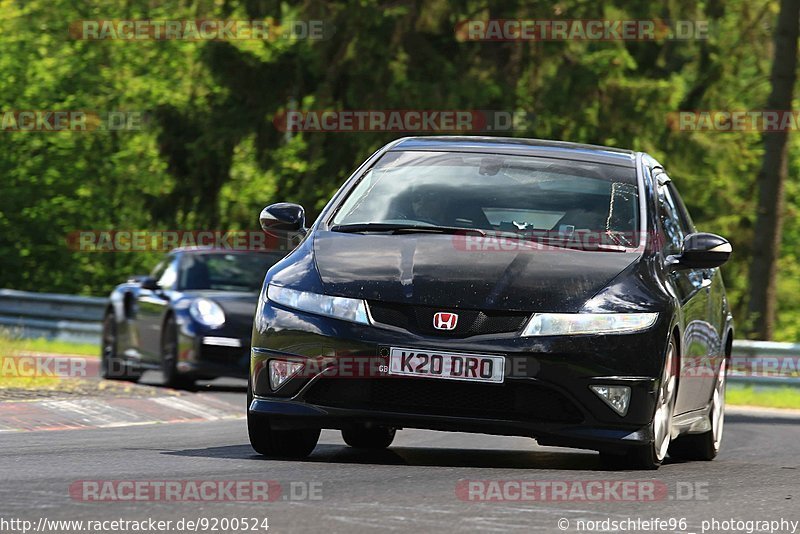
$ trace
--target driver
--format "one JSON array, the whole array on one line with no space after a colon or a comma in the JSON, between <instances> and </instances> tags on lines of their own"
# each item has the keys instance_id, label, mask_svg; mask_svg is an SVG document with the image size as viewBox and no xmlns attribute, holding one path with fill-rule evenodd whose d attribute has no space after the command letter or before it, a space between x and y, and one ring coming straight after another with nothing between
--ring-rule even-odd
<instances>
[{"instance_id":1,"label":"driver","mask_svg":"<svg viewBox=\"0 0 800 534\"><path fill-rule=\"evenodd\" d=\"M412 190L411 199L411 203L412 219L423 222L436 223L437 215L439 215L442 209L443 201L435 192L417 187Z\"/></svg>"}]
</instances>

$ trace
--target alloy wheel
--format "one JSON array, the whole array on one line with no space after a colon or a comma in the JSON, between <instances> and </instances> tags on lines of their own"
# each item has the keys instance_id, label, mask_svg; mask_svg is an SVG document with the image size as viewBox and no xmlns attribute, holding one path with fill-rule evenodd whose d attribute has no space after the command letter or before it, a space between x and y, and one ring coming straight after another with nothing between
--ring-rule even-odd
<instances>
[{"instance_id":1,"label":"alloy wheel","mask_svg":"<svg viewBox=\"0 0 800 534\"><path fill-rule=\"evenodd\" d=\"M666 359L660 384L656 410L654 417L654 439L655 457L660 463L666 456L670 443L672 427L672 416L674 411L675 397L677 382L675 347L674 342L670 341L667 351Z\"/></svg>"},{"instance_id":2,"label":"alloy wheel","mask_svg":"<svg viewBox=\"0 0 800 534\"><path fill-rule=\"evenodd\" d=\"M725 411L725 400L726 378L727 360L723 359L719 369L712 402L711 419L714 450L718 452L720 448L723 434Z\"/></svg>"}]
</instances>

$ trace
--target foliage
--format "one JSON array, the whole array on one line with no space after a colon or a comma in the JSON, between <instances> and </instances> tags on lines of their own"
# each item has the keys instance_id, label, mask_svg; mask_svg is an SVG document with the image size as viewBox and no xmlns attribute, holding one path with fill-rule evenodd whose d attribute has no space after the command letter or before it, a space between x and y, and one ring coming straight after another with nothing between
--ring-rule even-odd
<instances>
[{"instance_id":1,"label":"foliage","mask_svg":"<svg viewBox=\"0 0 800 534\"><path fill-rule=\"evenodd\" d=\"M155 254L80 252L65 247L65 235L76 230L137 229L254 229L259 208L280 199L304 203L313 219L336 188L367 155L399 134L383 132L285 134L274 126L275 116L288 109L480 109L534 112L536 121L510 135L613 145L648 151L665 165L685 197L698 227L728 236L735 246L735 257L723 270L736 313L743 320L746 277L755 211L755 180L761 156L761 139L757 133L692 133L673 130L668 115L676 110L761 109L767 100L772 31L777 11L776 0L671 0L665 3L613 0L603 2L515 0L498 4L484 0L404 0L384 4L375 0L293 3L270 0L193 0L162 2L143 0L0 0L0 110L45 109L136 110L148 114L143 130L87 133L2 133L0 217L1 288L103 294L128 275L148 270ZM334 32L322 40L277 39L262 42L90 41L70 39L66 29L71 20L243 18L321 19ZM458 40L454 28L463 19L486 18L708 20L708 40L483 42ZM798 149L792 140L783 256L781 261L778 340L800 337L800 268L798 264Z\"/></svg>"}]
</instances>

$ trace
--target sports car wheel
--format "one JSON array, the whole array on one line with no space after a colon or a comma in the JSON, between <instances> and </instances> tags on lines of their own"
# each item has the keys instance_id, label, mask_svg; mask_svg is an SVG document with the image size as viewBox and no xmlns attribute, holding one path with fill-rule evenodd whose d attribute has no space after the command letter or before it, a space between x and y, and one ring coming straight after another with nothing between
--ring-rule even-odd
<instances>
[{"instance_id":1,"label":"sports car wheel","mask_svg":"<svg viewBox=\"0 0 800 534\"><path fill-rule=\"evenodd\" d=\"M178 352L178 336L177 325L173 316L169 316L166 320L163 328L161 345L162 365L162 370L164 378L164 384L169 387L178 388L188 388L194 385L194 380L182 374L177 370Z\"/></svg>"},{"instance_id":2,"label":"sports car wheel","mask_svg":"<svg viewBox=\"0 0 800 534\"><path fill-rule=\"evenodd\" d=\"M101 353L100 374L102 378L112 380L123 380L135 382L140 379L141 373L131 368L130 365L118 358L117 351L118 342L117 337L117 327L115 315L112 313L107 313L104 318L103 323Z\"/></svg>"}]
</instances>

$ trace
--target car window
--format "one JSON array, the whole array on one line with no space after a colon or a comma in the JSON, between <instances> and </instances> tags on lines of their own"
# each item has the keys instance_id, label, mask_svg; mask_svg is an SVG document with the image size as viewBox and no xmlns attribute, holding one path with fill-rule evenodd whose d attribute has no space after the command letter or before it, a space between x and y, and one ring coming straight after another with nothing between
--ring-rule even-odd
<instances>
[{"instance_id":1,"label":"car window","mask_svg":"<svg viewBox=\"0 0 800 534\"><path fill-rule=\"evenodd\" d=\"M181 266L179 286L180 290L208 290L241 291L245 292L258 290L261 286L268 268L284 257L284 253L256 253L250 254L215 252L206 252L188 254L184 256Z\"/></svg>"},{"instance_id":2,"label":"car window","mask_svg":"<svg viewBox=\"0 0 800 534\"><path fill-rule=\"evenodd\" d=\"M669 181L665 181L659 188L659 217L664 237L664 251L668 254L676 254L680 253L685 235L691 231L690 223L686 219L682 209L682 205L678 204L673 194L673 189ZM663 177L667 176L662 173Z\"/></svg>"},{"instance_id":3,"label":"car window","mask_svg":"<svg viewBox=\"0 0 800 534\"><path fill-rule=\"evenodd\" d=\"M638 244L639 200L635 169L608 164L528 156L410 151L387 153L359 182L337 210L331 222L335 226L374 224L405 224L473 228L490 231L521 233L534 238L538 236L550 239L588 233L613 237L612 243L634 247Z\"/></svg>"},{"instance_id":4,"label":"car window","mask_svg":"<svg viewBox=\"0 0 800 534\"><path fill-rule=\"evenodd\" d=\"M671 196L678 211L679 221L684 232L687 234L695 232L695 226L685 205L673 182L669 182L667 185Z\"/></svg>"},{"instance_id":5,"label":"car window","mask_svg":"<svg viewBox=\"0 0 800 534\"><path fill-rule=\"evenodd\" d=\"M168 263L162 275L157 279L159 287L163 289L174 289L175 284L177 280L177 268L176 261L172 260Z\"/></svg>"},{"instance_id":6,"label":"car window","mask_svg":"<svg viewBox=\"0 0 800 534\"><path fill-rule=\"evenodd\" d=\"M158 283L159 286L163 289L172 289L177 279L177 269L175 265L174 256L170 255L165 258L156 265L152 270L149 276Z\"/></svg>"},{"instance_id":7,"label":"car window","mask_svg":"<svg viewBox=\"0 0 800 534\"><path fill-rule=\"evenodd\" d=\"M150 273L150 278L156 281L160 280L166 270L168 265L171 260L171 257L167 257L162 260L156 265Z\"/></svg>"}]
</instances>

